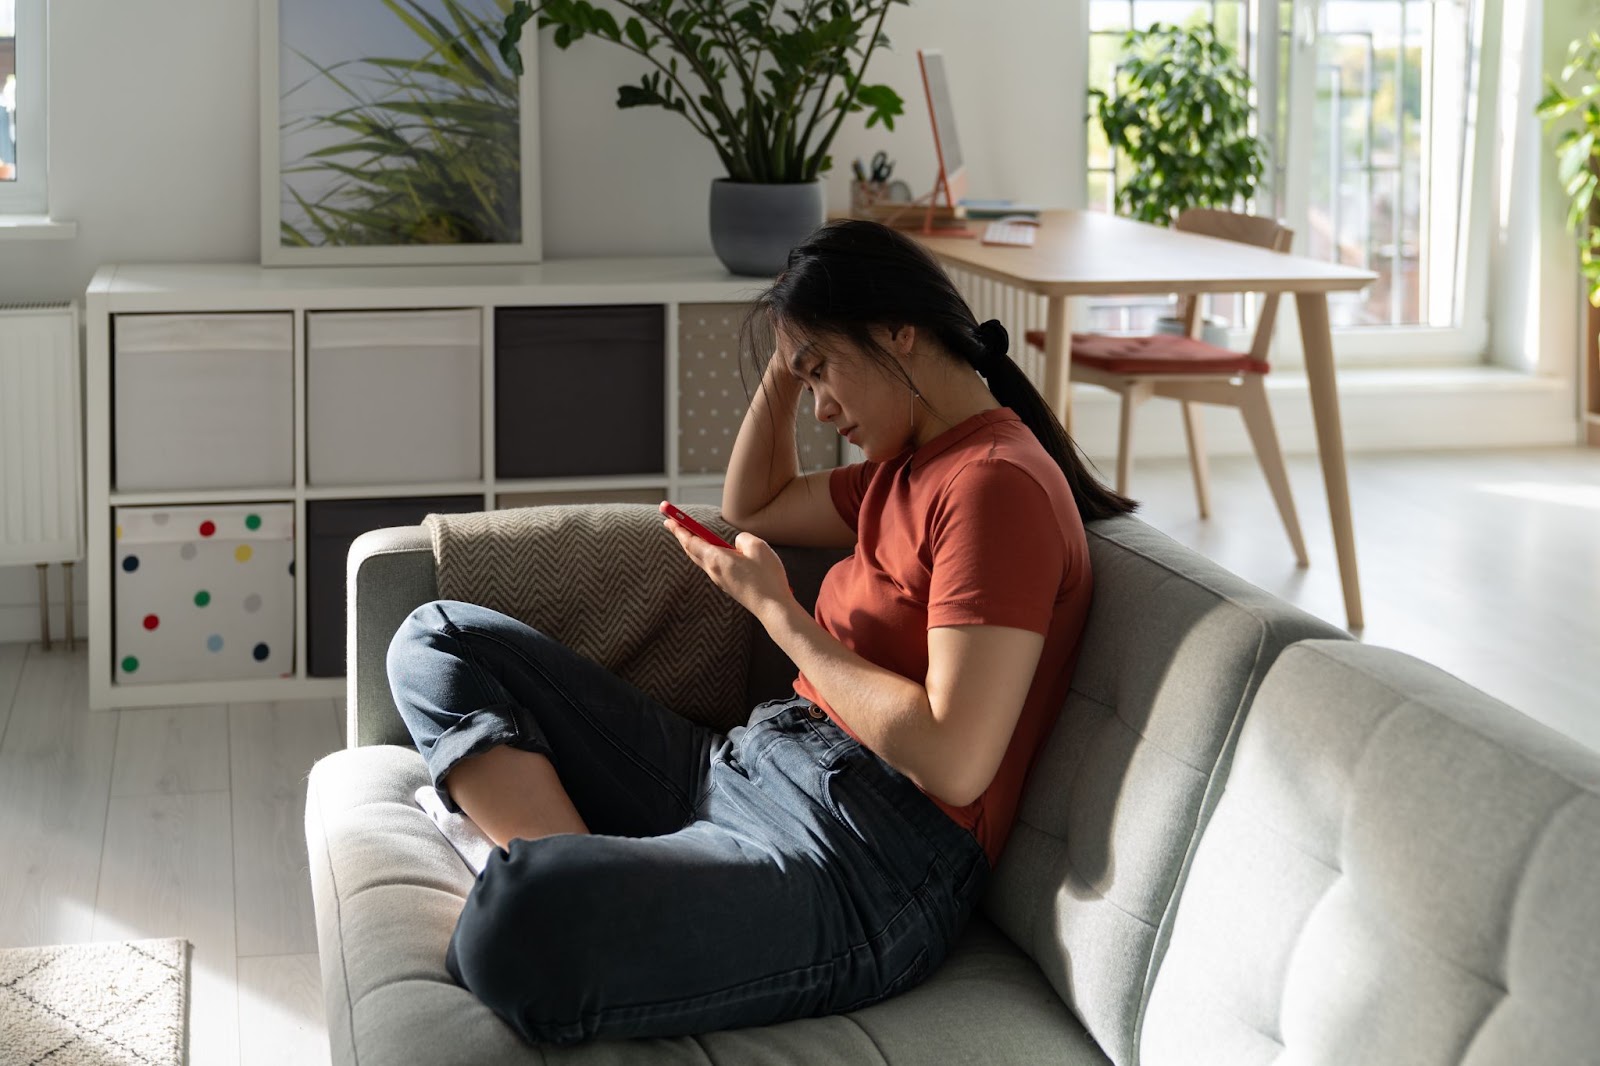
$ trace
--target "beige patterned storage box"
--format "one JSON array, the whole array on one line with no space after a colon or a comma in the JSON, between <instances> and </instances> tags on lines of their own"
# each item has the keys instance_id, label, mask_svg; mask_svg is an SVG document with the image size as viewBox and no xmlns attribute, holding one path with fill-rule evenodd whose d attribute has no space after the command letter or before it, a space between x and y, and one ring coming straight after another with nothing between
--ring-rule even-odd
<instances>
[{"instance_id":1,"label":"beige patterned storage box","mask_svg":"<svg viewBox=\"0 0 1600 1066\"><path fill-rule=\"evenodd\" d=\"M741 379L738 351L739 329L750 308L744 303L682 304L679 309L679 387L678 416L679 470L685 474L725 473L738 430L748 407L745 384ZM840 439L835 428L816 421L810 393L803 394L796 421L800 467L805 472L839 466ZM745 369L751 390L760 387L751 367Z\"/></svg>"}]
</instances>

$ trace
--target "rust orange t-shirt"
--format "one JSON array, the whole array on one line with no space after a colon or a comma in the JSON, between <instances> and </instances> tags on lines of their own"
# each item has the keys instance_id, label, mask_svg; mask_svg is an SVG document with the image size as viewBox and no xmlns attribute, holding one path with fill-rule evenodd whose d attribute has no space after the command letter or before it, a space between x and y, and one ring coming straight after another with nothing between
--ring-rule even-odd
<instances>
[{"instance_id":1,"label":"rust orange t-shirt","mask_svg":"<svg viewBox=\"0 0 1600 1066\"><path fill-rule=\"evenodd\" d=\"M829 483L834 505L859 538L852 555L831 567L821 587L813 617L829 633L868 661L925 685L928 667L927 630L935 627L988 624L1026 629L1045 636L1042 654L1011 739L993 781L974 803L958 808L928 794L954 821L973 832L992 864L997 863L1013 823L1025 779L1064 702L1093 588L1084 529L1065 475L1024 422L1009 408L1001 407L976 414L921 445L883 462L866 461L834 470ZM860 740L801 673L794 682L795 693L821 706L845 732Z\"/></svg>"}]
</instances>

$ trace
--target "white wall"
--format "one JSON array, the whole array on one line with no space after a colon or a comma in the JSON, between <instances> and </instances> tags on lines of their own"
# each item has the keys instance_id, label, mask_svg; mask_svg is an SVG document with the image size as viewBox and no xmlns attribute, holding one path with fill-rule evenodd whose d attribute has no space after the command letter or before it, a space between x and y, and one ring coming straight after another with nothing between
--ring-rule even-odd
<instances>
[{"instance_id":1,"label":"white wall","mask_svg":"<svg viewBox=\"0 0 1600 1066\"><path fill-rule=\"evenodd\" d=\"M144 0L135 4L51 4L50 93L51 211L79 225L74 240L0 243L0 300L63 299L82 293L98 264L120 261L259 261L258 38L256 0ZM849 159L882 148L898 161L896 172L920 192L931 184L934 165L930 130L915 60L916 47L942 47L947 55L974 193L1059 203L1083 160L1074 86L1082 80L1081 62L1061 58L1058 42L1068 37L1076 5L1037 0L1008 0L1004 17L971 0L920 0L891 11L886 27L895 51L874 55L868 78L893 85L907 101L907 112L893 134L865 129L863 116L848 116L834 145L829 198L839 210L848 206ZM711 254L707 230L709 182L720 173L716 155L683 118L655 109L617 110L615 89L647 69L644 61L604 41L587 38L562 53L543 34L540 44L543 221L546 257L622 254Z\"/></svg>"}]
</instances>

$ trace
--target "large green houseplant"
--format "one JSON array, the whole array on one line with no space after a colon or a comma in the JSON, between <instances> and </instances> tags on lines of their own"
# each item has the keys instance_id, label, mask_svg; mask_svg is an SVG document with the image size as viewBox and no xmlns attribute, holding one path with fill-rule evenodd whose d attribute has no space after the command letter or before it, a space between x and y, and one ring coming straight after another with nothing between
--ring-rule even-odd
<instances>
[{"instance_id":1,"label":"large green houseplant","mask_svg":"<svg viewBox=\"0 0 1600 1066\"><path fill-rule=\"evenodd\" d=\"M1251 80L1231 49L1207 23L1190 27L1157 23L1125 34L1111 92L1091 88L1096 116L1119 162L1115 192L1117 212L1144 221L1170 226L1186 208L1206 207L1228 210L1253 196L1267 161L1265 145L1251 131ZM1220 345L1227 339L1222 324L1207 321L1205 339ZM1181 328L1170 315L1160 323L1163 330L1176 332Z\"/></svg>"},{"instance_id":2,"label":"large green houseplant","mask_svg":"<svg viewBox=\"0 0 1600 1066\"><path fill-rule=\"evenodd\" d=\"M1158 23L1126 34L1114 76L1113 92L1092 88L1097 117L1110 145L1128 165L1126 173L1119 168L1116 196L1117 210L1138 219L1169 226L1183 210L1193 207L1233 208L1236 202L1252 198L1268 158L1264 144L1250 131L1252 82L1230 47L1206 24L1189 27Z\"/></svg>"},{"instance_id":3,"label":"large green houseplant","mask_svg":"<svg viewBox=\"0 0 1600 1066\"><path fill-rule=\"evenodd\" d=\"M603 39L642 57L652 67L635 83L619 87L618 108L654 106L677 113L713 145L727 173L712 187L712 242L720 258L734 273L771 274L783 268L789 248L824 220L825 207L820 177L831 168L830 146L846 115L865 111L868 128L880 121L891 130L904 100L889 86L865 84L864 73L875 50L889 44L882 28L890 7L908 0L614 0L624 19L583 0L517 0L506 20L500 51L513 72L522 73L518 45L527 22L553 30L553 42L563 51L587 35Z\"/></svg>"}]
</instances>

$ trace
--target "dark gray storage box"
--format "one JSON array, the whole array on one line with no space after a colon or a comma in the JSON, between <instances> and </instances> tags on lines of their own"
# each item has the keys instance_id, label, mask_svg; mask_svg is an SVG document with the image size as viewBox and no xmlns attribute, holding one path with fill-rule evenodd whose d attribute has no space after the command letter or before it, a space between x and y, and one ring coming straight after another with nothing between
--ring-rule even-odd
<instances>
[{"instance_id":1,"label":"dark gray storage box","mask_svg":"<svg viewBox=\"0 0 1600 1066\"><path fill-rule=\"evenodd\" d=\"M665 312L661 305L496 309L495 344L495 472L498 479L665 473L666 463L665 430Z\"/></svg>"},{"instance_id":2,"label":"dark gray storage box","mask_svg":"<svg viewBox=\"0 0 1600 1066\"><path fill-rule=\"evenodd\" d=\"M346 562L350 546L361 533L376 529L420 524L428 513L468 513L483 510L483 496L475 495L310 501L306 502L307 616L307 671L309 676L338 677L346 674Z\"/></svg>"}]
</instances>

